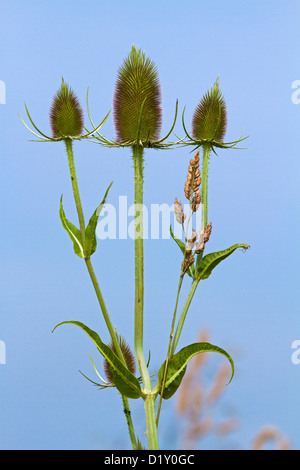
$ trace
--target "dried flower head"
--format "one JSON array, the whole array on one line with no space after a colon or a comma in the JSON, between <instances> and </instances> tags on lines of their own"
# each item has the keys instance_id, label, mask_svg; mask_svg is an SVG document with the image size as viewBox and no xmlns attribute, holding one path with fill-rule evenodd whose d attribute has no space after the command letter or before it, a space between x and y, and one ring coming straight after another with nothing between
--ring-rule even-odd
<instances>
[{"instance_id":1,"label":"dried flower head","mask_svg":"<svg viewBox=\"0 0 300 470\"><path fill-rule=\"evenodd\" d=\"M154 141L158 139L162 121L161 100L161 95L158 75L155 64L148 58L146 58L145 53L133 46L130 53L119 70L115 90L113 107L115 128L117 133L117 140L120 142L128 142L133 144Z\"/></svg>"},{"instance_id":2,"label":"dried flower head","mask_svg":"<svg viewBox=\"0 0 300 470\"><path fill-rule=\"evenodd\" d=\"M193 228L192 231L192 235L188 241L186 247L186 252L188 253L193 249L195 244L197 240L197 233Z\"/></svg>"},{"instance_id":3,"label":"dried flower head","mask_svg":"<svg viewBox=\"0 0 300 470\"><path fill-rule=\"evenodd\" d=\"M174 206L174 210L177 222L182 225L183 224L186 217L186 216L183 211L182 203L176 198L175 199Z\"/></svg>"},{"instance_id":4,"label":"dried flower head","mask_svg":"<svg viewBox=\"0 0 300 470\"><path fill-rule=\"evenodd\" d=\"M199 189L201 183L201 179L199 165L199 151L197 151L194 156L194 158L190 160L190 163L188 169L187 179L185 183L184 190L186 198L190 201L193 194L195 195L192 204L192 209L196 208L197 204L200 204L201 199L201 195Z\"/></svg>"},{"instance_id":5,"label":"dried flower head","mask_svg":"<svg viewBox=\"0 0 300 470\"><path fill-rule=\"evenodd\" d=\"M50 122L53 138L65 138L78 136L82 134L83 128L83 112L77 97L69 86L62 80L61 86L53 100L50 112Z\"/></svg>"},{"instance_id":6,"label":"dried flower head","mask_svg":"<svg viewBox=\"0 0 300 470\"><path fill-rule=\"evenodd\" d=\"M125 339L118 335L117 334L118 341L128 369L134 375L136 371L135 360L134 356L130 348ZM107 379L110 384L114 384L114 374L112 369L110 365L106 359L104 361L104 369ZM109 345L113 352L116 353L115 349L112 343Z\"/></svg>"},{"instance_id":7,"label":"dried flower head","mask_svg":"<svg viewBox=\"0 0 300 470\"><path fill-rule=\"evenodd\" d=\"M186 273L190 266L194 264L195 260L193 253L191 250L186 249L185 256L182 265L181 270L182 272L181 276L182 276Z\"/></svg>"},{"instance_id":8,"label":"dried flower head","mask_svg":"<svg viewBox=\"0 0 300 470\"><path fill-rule=\"evenodd\" d=\"M195 140L201 140L222 142L226 131L227 123L227 117L226 104L223 96L219 88L219 80L218 78L210 91L203 96L195 110L192 121L192 135Z\"/></svg>"},{"instance_id":9,"label":"dried flower head","mask_svg":"<svg viewBox=\"0 0 300 470\"><path fill-rule=\"evenodd\" d=\"M205 246L205 245L209 240L212 229L212 223L210 222L205 228L200 230L200 236L199 240L196 245L195 253L198 254L204 250Z\"/></svg>"}]
</instances>

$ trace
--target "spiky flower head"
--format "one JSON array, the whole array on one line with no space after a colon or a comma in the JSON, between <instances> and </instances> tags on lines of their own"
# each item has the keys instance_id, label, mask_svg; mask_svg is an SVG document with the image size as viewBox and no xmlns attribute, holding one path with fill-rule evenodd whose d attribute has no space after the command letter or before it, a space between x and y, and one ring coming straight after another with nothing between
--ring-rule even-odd
<instances>
[{"instance_id":1,"label":"spiky flower head","mask_svg":"<svg viewBox=\"0 0 300 470\"><path fill-rule=\"evenodd\" d=\"M65 82L62 78L61 86L53 100L50 112L50 123L53 135L53 138L72 138L81 135L83 130L83 112L77 97L69 86Z\"/></svg>"},{"instance_id":2,"label":"spiky flower head","mask_svg":"<svg viewBox=\"0 0 300 470\"><path fill-rule=\"evenodd\" d=\"M209 91L203 96L195 110L192 121L192 135L194 139L199 141L201 140L222 142L226 131L227 123L227 117L226 104L223 96L219 88L219 80L218 78L210 91Z\"/></svg>"},{"instance_id":3,"label":"spiky flower head","mask_svg":"<svg viewBox=\"0 0 300 470\"><path fill-rule=\"evenodd\" d=\"M162 120L161 101L161 94L157 70L155 65L150 59L146 57L144 52L132 45L132 50L119 69L116 83L113 106L114 120L117 136L117 140L122 143L127 142L133 145L158 140Z\"/></svg>"},{"instance_id":4,"label":"spiky flower head","mask_svg":"<svg viewBox=\"0 0 300 470\"><path fill-rule=\"evenodd\" d=\"M134 375L136 371L135 360L134 356L128 344L124 338L118 335L117 334L117 338L119 342L120 347L128 369ZM104 369L107 379L110 384L114 384L114 374L112 369L108 361L105 358L104 363ZM109 345L113 352L116 353L115 348L112 343Z\"/></svg>"}]
</instances>

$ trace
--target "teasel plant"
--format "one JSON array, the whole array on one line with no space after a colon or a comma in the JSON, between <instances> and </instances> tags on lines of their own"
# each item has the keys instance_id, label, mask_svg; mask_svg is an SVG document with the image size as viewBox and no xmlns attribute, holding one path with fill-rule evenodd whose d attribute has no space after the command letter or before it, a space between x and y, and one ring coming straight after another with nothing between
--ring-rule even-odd
<instances>
[{"instance_id":1,"label":"teasel plant","mask_svg":"<svg viewBox=\"0 0 300 470\"><path fill-rule=\"evenodd\" d=\"M237 149L237 143L244 141L247 137L241 137L235 141L224 143L224 139L227 126L227 110L226 103L219 86L219 79L218 77L210 91L205 93L194 111L192 122L192 136L187 132L184 117L185 107L182 116L182 123L188 140L184 140L184 145L193 146L195 150L199 149L190 163L184 189L185 196L190 204L190 215L198 209L195 200L197 191L199 200L201 197L201 228L199 234L193 233L193 239L188 243L183 244L180 240L176 239L171 231L172 235L184 254L185 272L181 271L180 279L184 273L189 274L192 279L192 284L183 308L172 343L170 354L174 354L188 310L200 280L208 279L212 271L220 262L228 257L237 249L247 250L250 246L244 243L233 245L227 249L204 256L206 246L212 231L212 222L208 222L208 172L211 153L217 155L217 149ZM196 168L199 173L199 179L196 188L192 176L192 171ZM200 149L202 153L202 168L200 168ZM176 220L181 223L186 214ZM176 198L175 207L179 204ZM194 251L189 248L193 247Z\"/></svg>"},{"instance_id":2,"label":"teasel plant","mask_svg":"<svg viewBox=\"0 0 300 470\"><path fill-rule=\"evenodd\" d=\"M70 175L79 224L79 228L69 221L65 215L61 195L59 214L63 227L69 235L73 243L73 248L76 255L84 260L91 280L107 327L111 338L111 345L104 344L98 334L79 321L65 321L56 326L53 331L60 325L68 323L79 326L89 336L105 359L106 364L110 364L111 370L110 378L115 375L114 381L103 379L96 368L94 361L90 358L94 368L101 382L99 383L91 381L102 389L117 385L119 378L126 383L125 375L131 373L128 368L128 358L130 354L130 349L122 339L116 333L109 315L91 259L97 247L96 228L99 216L104 205L111 185L107 190L100 205L96 209L86 225L82 206L74 160L73 141L88 139L101 128L107 118L108 114L97 127L84 134L83 111L76 95L62 78L60 88L54 97L50 111L50 124L52 131L52 136L48 136L39 129L34 122L25 103L26 113L34 129L30 128L20 116L21 121L33 135L38 138L37 142L56 142L63 141L65 145L68 159ZM129 404L128 393L121 392L123 407L127 422L130 438L134 449L139 448L139 442L135 435ZM136 378L135 386L140 390L140 383ZM119 372L118 377L114 374L116 367Z\"/></svg>"},{"instance_id":3,"label":"teasel plant","mask_svg":"<svg viewBox=\"0 0 300 470\"><path fill-rule=\"evenodd\" d=\"M80 321L67 320L56 325L53 330L64 324L71 324L79 327L88 335L104 359L104 378L99 372L93 358L89 356L98 381L91 379L81 372L83 376L100 389L116 388L122 397L123 408L133 449L139 450L143 448L135 432L129 404L130 399L142 399L144 403L145 424L149 450L159 449L158 426L163 400L167 400L175 394L185 374L189 360L199 353L212 351L224 355L230 363L232 372L230 382L234 373L234 364L232 358L224 349L206 342L197 342L189 345L176 352L186 315L197 286L202 279L207 279L215 267L239 247L246 249L248 245L238 244L220 252L203 255L212 231L212 224L207 222L207 181L209 154L215 147L230 148L238 142L223 144L223 138L226 126L226 116L225 105L216 82L211 92L204 97L195 111L192 138L186 131L183 111L182 122L186 137L178 138L174 131L178 110L178 101L176 102L174 119L170 129L164 137L160 138L162 118L161 92L157 69L153 61L134 45L118 71L113 100L113 117L116 133L115 140L107 139L100 131L109 116L109 111L99 125L95 126L90 112L88 90L86 97L87 109L91 130L84 126L82 108L73 90L62 80L60 88L54 97L50 111L51 136L41 132L34 122L25 104L26 113L33 129L20 119L39 142L65 142L74 199L78 217L79 228L68 220L65 214L61 196L59 212L62 225L72 241L75 254L84 260L100 306L110 337L110 343L103 342L99 334ZM113 326L91 259L97 248L96 229L101 211L107 199L111 185L107 188L102 201L86 223L78 186L73 150L73 143L78 140L87 140L111 148L130 147L134 171L135 238L134 242L135 262L134 335L134 354L126 341ZM154 376L149 373L149 358L146 363L143 344L144 326L144 262L143 229L144 155L147 149L165 150L183 146L194 146L196 153L189 163L187 177L184 187L184 193L189 205L189 214L184 214L181 202L176 198L174 206L177 222L183 227L184 241L176 239L170 226L171 235L181 250L184 259L180 262L178 290L172 321L166 358ZM186 276L192 277L192 285L176 326L178 303L183 281ZM193 216L198 210L202 210L202 224L199 234L193 229L190 236L188 227L192 224ZM202 174L200 166L200 150L203 150L202 161ZM176 137L175 141L167 141L172 133ZM159 398L157 411L155 401ZM139 373L137 378L136 365Z\"/></svg>"},{"instance_id":4,"label":"teasel plant","mask_svg":"<svg viewBox=\"0 0 300 470\"><path fill-rule=\"evenodd\" d=\"M190 160L187 177L184 187L184 193L190 208L188 215L184 213L182 204L176 197L174 205L176 220L182 227L185 234L185 243L175 237L170 226L170 234L179 247L183 255L183 260L181 266L176 300L169 340L169 345L162 375L160 398L157 416L157 425L168 376L168 368L176 356L175 352L190 305L200 281L209 278L213 270L218 264L240 248L245 251L249 248L248 244L242 243L236 244L224 250L203 255L212 231L212 222L208 222L208 175L209 161L211 152L216 153L216 148L228 149L237 148L237 144L247 138L241 136L237 141L223 143L227 125L227 112L225 100L219 88L219 77L211 89L201 99L194 112L192 123L192 136L187 132L184 117L185 107L182 116L182 124L187 137L181 140L180 145L188 146L192 145L196 151L194 157ZM175 330L175 323L183 278L187 274L193 279ZM191 237L188 237L188 227L192 220L193 214L197 212L201 203L201 228L198 234L193 228ZM200 148L202 152L202 174L200 168ZM186 228L183 226L186 220Z\"/></svg>"}]
</instances>

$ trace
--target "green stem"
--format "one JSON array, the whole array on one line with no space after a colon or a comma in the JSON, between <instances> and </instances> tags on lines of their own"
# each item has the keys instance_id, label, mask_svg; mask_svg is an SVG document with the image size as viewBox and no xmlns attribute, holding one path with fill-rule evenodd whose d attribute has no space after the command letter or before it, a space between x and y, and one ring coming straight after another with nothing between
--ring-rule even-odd
<instances>
[{"instance_id":1,"label":"green stem","mask_svg":"<svg viewBox=\"0 0 300 470\"><path fill-rule=\"evenodd\" d=\"M134 450L137 448L137 442L133 425L130 408L128 399L126 396L122 395L121 394L122 397L124 413L126 418L128 430L129 432L131 442Z\"/></svg>"},{"instance_id":2,"label":"green stem","mask_svg":"<svg viewBox=\"0 0 300 470\"><path fill-rule=\"evenodd\" d=\"M134 193L135 215L135 350L136 358L142 379L146 395L144 402L148 441L150 450L158 449L158 440L155 413L155 394L153 394L151 380L145 359L143 348L143 323L144 301L144 264L143 241L143 147L135 146L133 149L134 175Z\"/></svg>"},{"instance_id":3,"label":"green stem","mask_svg":"<svg viewBox=\"0 0 300 470\"><path fill-rule=\"evenodd\" d=\"M116 353L122 362L126 365L125 359L121 350L120 345L110 319L102 294L102 293L89 256L88 258L84 258L101 310L112 340ZM66 139L65 141L68 158L70 173L75 203L79 221L82 245L84 248L85 242L85 224L83 211L80 196L77 179L75 167L72 143L72 139ZM131 441L134 449L137 444L133 426L129 404L127 397L122 395L123 404L128 426Z\"/></svg>"},{"instance_id":4,"label":"green stem","mask_svg":"<svg viewBox=\"0 0 300 470\"><path fill-rule=\"evenodd\" d=\"M103 316L111 337L116 352L119 357L125 365L125 362L120 346L119 342L109 316L106 305L104 301L102 293L95 273L90 258L85 258L85 262L96 294Z\"/></svg>"},{"instance_id":5,"label":"green stem","mask_svg":"<svg viewBox=\"0 0 300 470\"><path fill-rule=\"evenodd\" d=\"M168 366L169 359L171 356L171 347L174 331L176 317L179 299L182 283L183 279L182 272L181 273L177 293L175 306L173 316L169 342L167 356L165 363L165 365L163 377L161 388L160 397L157 414L156 421L157 426L158 426L163 395Z\"/></svg>"},{"instance_id":6,"label":"green stem","mask_svg":"<svg viewBox=\"0 0 300 470\"><path fill-rule=\"evenodd\" d=\"M83 211L80 197L75 168L73 152L72 143L72 139L66 139L65 142L68 158L71 179L76 208L77 210L80 227L81 236L82 240L83 248L85 243L85 223Z\"/></svg>"},{"instance_id":7,"label":"green stem","mask_svg":"<svg viewBox=\"0 0 300 470\"><path fill-rule=\"evenodd\" d=\"M187 297L182 310L178 323L174 338L172 343L171 352L171 356L174 355L176 347L178 343L183 327L184 322L189 308L194 295L200 280L196 279L194 279Z\"/></svg>"},{"instance_id":8,"label":"green stem","mask_svg":"<svg viewBox=\"0 0 300 470\"><path fill-rule=\"evenodd\" d=\"M202 198L203 212L202 227L200 227L204 229L207 225L208 217L208 170L210 154L210 146L208 145L204 145L203 148L203 154L202 175L202 187L201 185Z\"/></svg>"}]
</instances>

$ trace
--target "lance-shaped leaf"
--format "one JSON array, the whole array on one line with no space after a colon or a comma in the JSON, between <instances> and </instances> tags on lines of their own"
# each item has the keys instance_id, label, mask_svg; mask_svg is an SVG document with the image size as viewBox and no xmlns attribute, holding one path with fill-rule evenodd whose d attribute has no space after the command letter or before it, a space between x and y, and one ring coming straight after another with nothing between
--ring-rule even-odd
<instances>
[{"instance_id":1,"label":"lance-shaped leaf","mask_svg":"<svg viewBox=\"0 0 300 470\"><path fill-rule=\"evenodd\" d=\"M184 256L185 256L186 246L184 242L183 242L174 235L172 228L172 226L170 226L170 232L171 236L176 243L180 249L183 255ZM194 264L190 266L187 271L186 271L189 276L193 278L195 273L195 269Z\"/></svg>"},{"instance_id":2,"label":"lance-shaped leaf","mask_svg":"<svg viewBox=\"0 0 300 470\"><path fill-rule=\"evenodd\" d=\"M90 219L85 231L85 245L84 249L85 255L86 257L90 257L95 251L97 246L96 232L97 222L98 224L98 219L103 208L110 188L113 184L111 183L108 188L101 203L96 209Z\"/></svg>"},{"instance_id":3,"label":"lance-shaped leaf","mask_svg":"<svg viewBox=\"0 0 300 470\"><path fill-rule=\"evenodd\" d=\"M59 214L62 224L64 228L68 233L70 237L73 242L74 251L76 255L83 259L84 256L84 250L81 239L81 234L79 229L75 226L66 218L65 213L63 207L62 200L63 196L61 196L60 203L60 207Z\"/></svg>"},{"instance_id":4,"label":"lance-shaped leaf","mask_svg":"<svg viewBox=\"0 0 300 470\"><path fill-rule=\"evenodd\" d=\"M169 360L164 389L163 392L163 398L168 399L174 395L180 385L186 371L187 365L189 361L194 355L205 352L215 352L223 355L230 361L232 372L229 382L231 381L234 373L234 364L231 357L224 349L206 342L198 342L183 348ZM165 368L165 361L160 368L158 374L158 381L154 390L160 392L162 382Z\"/></svg>"},{"instance_id":5,"label":"lance-shaped leaf","mask_svg":"<svg viewBox=\"0 0 300 470\"><path fill-rule=\"evenodd\" d=\"M114 383L119 392L129 398L135 399L143 396L143 392L140 386L138 379L128 370L114 353L110 347L103 343L99 335L94 331L88 327L84 324L78 321L64 321L55 326L54 330L59 326L63 324L72 324L77 326L81 328L90 338L94 343L98 350L109 364L114 374Z\"/></svg>"},{"instance_id":6,"label":"lance-shaped leaf","mask_svg":"<svg viewBox=\"0 0 300 470\"><path fill-rule=\"evenodd\" d=\"M241 248L245 250L249 248L249 245L245 244L236 244L226 249L221 251L211 253L205 256L201 259L199 263L196 263L196 277L201 280L208 279L212 272L215 267L222 261L232 254L236 249Z\"/></svg>"}]
</instances>

